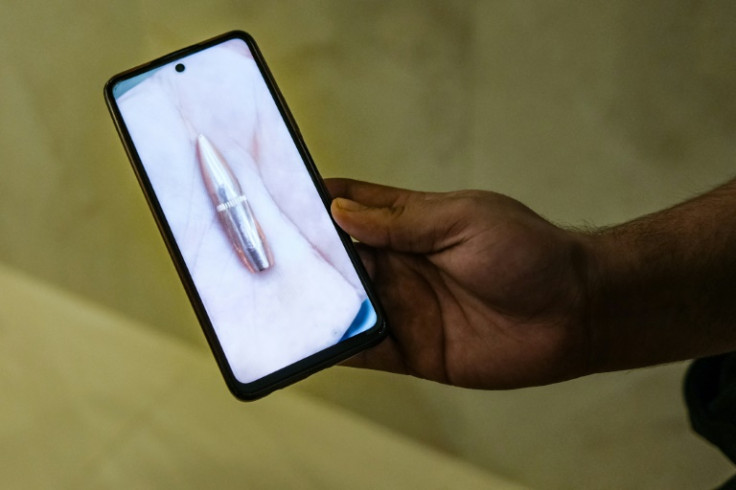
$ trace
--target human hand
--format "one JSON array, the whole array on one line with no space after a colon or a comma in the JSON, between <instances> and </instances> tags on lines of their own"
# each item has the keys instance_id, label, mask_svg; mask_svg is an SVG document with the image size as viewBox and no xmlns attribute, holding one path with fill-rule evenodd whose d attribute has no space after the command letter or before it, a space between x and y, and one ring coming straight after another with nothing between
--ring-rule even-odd
<instances>
[{"instance_id":1,"label":"human hand","mask_svg":"<svg viewBox=\"0 0 736 490\"><path fill-rule=\"evenodd\" d=\"M403 373L455 385L476 388L510 388L551 383L590 373L591 337L586 317L588 302L584 244L581 236L554 226L517 201L495 193L479 191L443 193L422 193L344 179L328 179L327 186L334 198L331 208L334 219L346 232L361 242L361 254L387 314L390 335L384 342L350 359L349 365Z\"/></svg>"}]
</instances>

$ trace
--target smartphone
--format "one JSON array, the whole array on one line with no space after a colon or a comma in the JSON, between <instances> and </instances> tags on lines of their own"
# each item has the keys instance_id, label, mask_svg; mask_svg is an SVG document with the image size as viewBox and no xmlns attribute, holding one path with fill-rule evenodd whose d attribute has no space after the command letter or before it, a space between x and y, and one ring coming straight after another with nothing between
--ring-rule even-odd
<instances>
[{"instance_id":1,"label":"smartphone","mask_svg":"<svg viewBox=\"0 0 736 490\"><path fill-rule=\"evenodd\" d=\"M236 30L180 50L112 77L104 87L105 99L130 160L210 346L231 393L241 400L254 400L348 357L379 342L387 333L385 317L350 238L337 227L329 213L330 198L288 108L252 36Z\"/></svg>"}]
</instances>

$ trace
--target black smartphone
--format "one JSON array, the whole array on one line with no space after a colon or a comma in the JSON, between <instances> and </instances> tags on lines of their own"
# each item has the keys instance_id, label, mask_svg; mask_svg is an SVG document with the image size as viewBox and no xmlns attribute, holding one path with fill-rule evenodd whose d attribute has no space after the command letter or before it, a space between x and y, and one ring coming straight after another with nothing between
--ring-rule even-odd
<instances>
[{"instance_id":1,"label":"black smartphone","mask_svg":"<svg viewBox=\"0 0 736 490\"><path fill-rule=\"evenodd\" d=\"M254 400L378 343L386 334L385 318L350 238L336 226L329 213L330 198L289 111L252 36L236 30L180 50L112 77L104 89L106 101L139 181L228 387L239 400Z\"/></svg>"}]
</instances>

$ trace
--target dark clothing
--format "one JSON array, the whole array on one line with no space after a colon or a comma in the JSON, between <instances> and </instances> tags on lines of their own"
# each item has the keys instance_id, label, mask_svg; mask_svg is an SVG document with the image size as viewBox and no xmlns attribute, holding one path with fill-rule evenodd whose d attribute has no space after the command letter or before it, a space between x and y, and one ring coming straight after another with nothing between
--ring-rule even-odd
<instances>
[{"instance_id":1,"label":"dark clothing","mask_svg":"<svg viewBox=\"0 0 736 490\"><path fill-rule=\"evenodd\" d=\"M685 379L684 392L690 415L690 422L695 431L720 449L730 460L736 464L736 353L695 360L691 365ZM736 489L736 475L723 485L721 489L732 490Z\"/></svg>"}]
</instances>

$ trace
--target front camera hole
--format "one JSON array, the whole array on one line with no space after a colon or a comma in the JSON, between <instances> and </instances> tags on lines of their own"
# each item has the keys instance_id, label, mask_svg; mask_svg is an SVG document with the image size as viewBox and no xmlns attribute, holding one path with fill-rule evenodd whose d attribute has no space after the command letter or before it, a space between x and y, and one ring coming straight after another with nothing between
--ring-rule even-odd
<instances>
[{"instance_id":1,"label":"front camera hole","mask_svg":"<svg viewBox=\"0 0 736 490\"><path fill-rule=\"evenodd\" d=\"M175 66L175 70L180 73L185 71L185 66L182 64L180 63Z\"/></svg>"}]
</instances>

